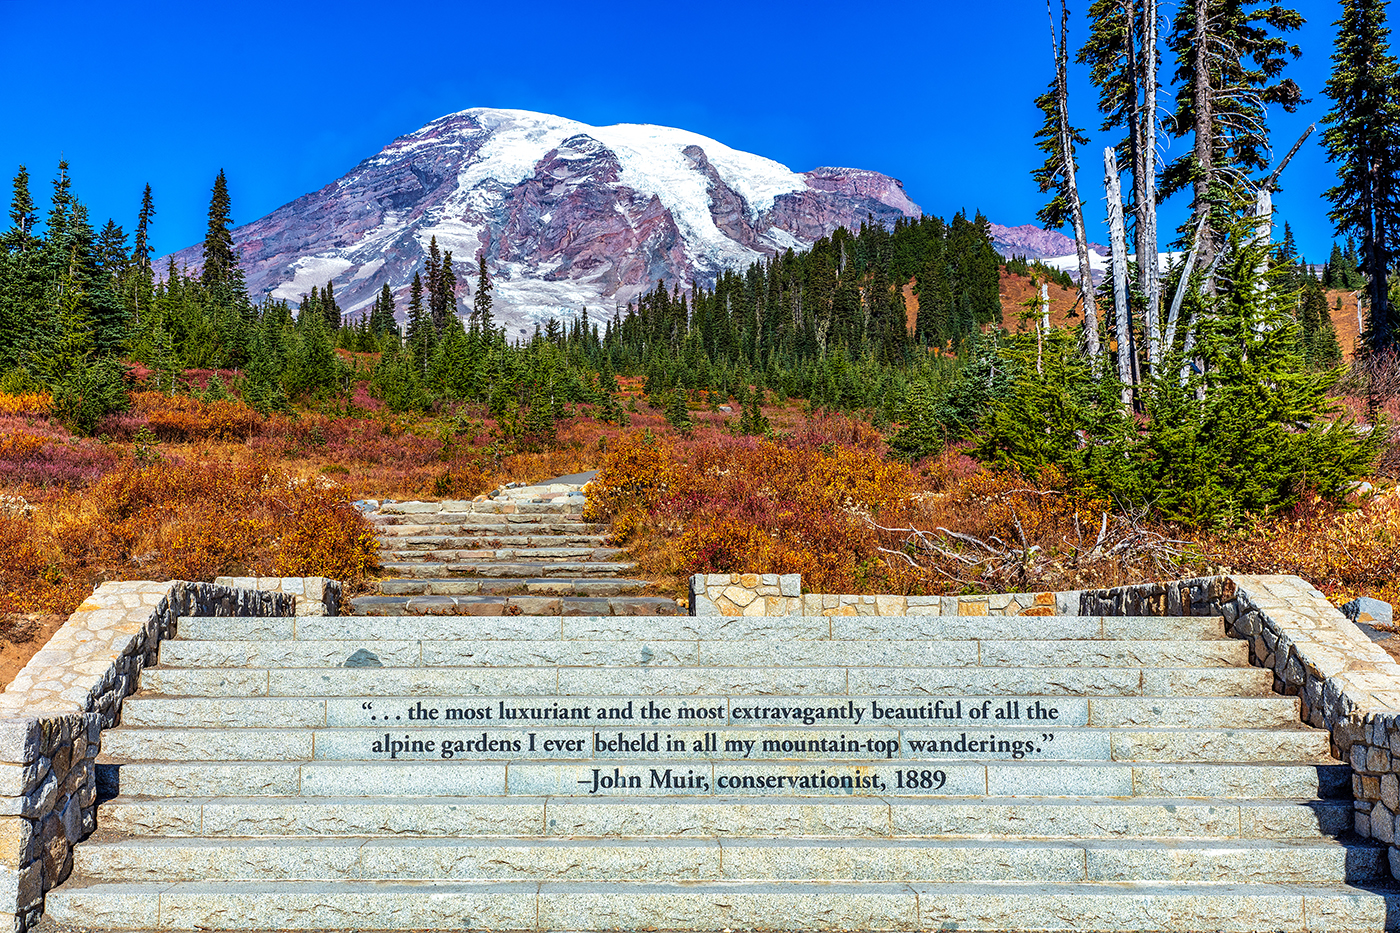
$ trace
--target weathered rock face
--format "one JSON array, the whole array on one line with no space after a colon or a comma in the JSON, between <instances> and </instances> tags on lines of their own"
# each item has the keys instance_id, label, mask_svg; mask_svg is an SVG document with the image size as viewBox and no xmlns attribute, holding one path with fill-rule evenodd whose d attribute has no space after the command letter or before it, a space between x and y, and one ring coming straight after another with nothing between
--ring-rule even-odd
<instances>
[{"instance_id":1,"label":"weathered rock face","mask_svg":"<svg viewBox=\"0 0 1400 933\"><path fill-rule=\"evenodd\" d=\"M350 313L368 306L385 282L401 295L424 262L431 237L453 253L465 311L478 255L484 255L496 285L494 305L498 317L522 328L541 318L575 313L584 305L608 310L626 303L658 281L710 283L721 270L790 248L802 248L841 225L854 226L872 216L883 222L920 214L898 180L870 171L823 167L804 174L683 130L641 125L594 127L562 118L519 111L473 109L443 117L397 140L340 179L234 231L252 297L268 294L295 302L313 286L333 280L340 304ZM199 266L201 250L196 245L174 255L177 265Z\"/></svg>"},{"instance_id":2,"label":"weathered rock face","mask_svg":"<svg viewBox=\"0 0 1400 933\"><path fill-rule=\"evenodd\" d=\"M1032 224L1010 227L992 223L990 227L993 241L998 252L1004 256L1023 256L1030 260L1043 260L1074 255L1076 251L1075 240L1058 231L1049 231ZM1106 247L1090 243L1091 250L1105 256L1108 251Z\"/></svg>"}]
</instances>

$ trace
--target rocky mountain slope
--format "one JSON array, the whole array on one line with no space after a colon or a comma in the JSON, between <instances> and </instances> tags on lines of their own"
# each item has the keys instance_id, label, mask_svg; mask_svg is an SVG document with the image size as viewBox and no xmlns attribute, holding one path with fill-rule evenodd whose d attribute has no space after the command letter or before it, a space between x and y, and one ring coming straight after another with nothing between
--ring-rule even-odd
<instances>
[{"instance_id":1,"label":"rocky mountain slope","mask_svg":"<svg viewBox=\"0 0 1400 933\"><path fill-rule=\"evenodd\" d=\"M521 329L544 317L570 315L585 306L610 313L660 280L710 282L718 272L791 247L800 249L842 225L855 226L870 216L885 223L921 213L897 180L872 171L823 167L802 173L685 130L634 124L597 127L542 113L477 108L445 116L395 141L336 181L233 231L251 294L292 300L333 279L340 305L349 313L365 308L386 281L402 298L415 271L422 268L431 237L452 254L460 283L459 312L470 308L465 286L474 285L478 254L483 254L496 284L494 308L497 318ZM174 254L177 265L199 266L199 245Z\"/></svg>"}]
</instances>

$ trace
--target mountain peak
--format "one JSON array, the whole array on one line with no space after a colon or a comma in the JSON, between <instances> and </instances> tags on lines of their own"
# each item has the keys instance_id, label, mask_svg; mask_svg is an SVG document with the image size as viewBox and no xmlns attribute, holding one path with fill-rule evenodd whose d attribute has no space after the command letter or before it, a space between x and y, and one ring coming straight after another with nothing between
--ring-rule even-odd
<instances>
[{"instance_id":1,"label":"mountain peak","mask_svg":"<svg viewBox=\"0 0 1400 933\"><path fill-rule=\"evenodd\" d=\"M333 278L341 305L352 312L368 305L386 281L400 295L423 264L432 237L465 268L483 254L496 284L495 306L501 318L524 329L535 320L575 313L583 306L620 307L660 280L710 284L723 269L742 266L789 248L804 248L841 225L854 226L872 216L884 223L921 213L897 180L873 171L825 167L803 173L686 130L647 124L594 126L554 115L511 109L472 108L440 117L394 141L334 182L232 232L255 300L265 294L293 301ZM176 262L198 265L198 246L176 253Z\"/></svg>"}]
</instances>

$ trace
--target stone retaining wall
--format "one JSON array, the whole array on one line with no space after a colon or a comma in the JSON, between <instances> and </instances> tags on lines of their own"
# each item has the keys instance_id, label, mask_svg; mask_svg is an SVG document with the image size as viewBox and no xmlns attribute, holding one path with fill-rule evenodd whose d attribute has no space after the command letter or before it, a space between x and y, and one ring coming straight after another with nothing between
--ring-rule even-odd
<instances>
[{"instance_id":1,"label":"stone retaining wall","mask_svg":"<svg viewBox=\"0 0 1400 933\"><path fill-rule=\"evenodd\" d=\"M305 577L217 577L214 584L234 588L290 595L295 599L295 616L302 617L339 616L342 599L342 587L341 582L318 576Z\"/></svg>"},{"instance_id":2,"label":"stone retaining wall","mask_svg":"<svg viewBox=\"0 0 1400 933\"><path fill-rule=\"evenodd\" d=\"M101 730L117 723L123 699L134 691L141 670L155 663L159 641L170 634L181 616L271 616L292 614L295 598L288 594L259 592L217 584L128 582L101 584L0 694L0 903L14 902L13 930L22 933L39 920L45 892L66 878L72 866L71 847L95 828L96 778L94 761L99 751Z\"/></svg>"},{"instance_id":3,"label":"stone retaining wall","mask_svg":"<svg viewBox=\"0 0 1400 933\"><path fill-rule=\"evenodd\" d=\"M698 574L691 577L690 613L694 615L843 616L968 615L1072 615L1078 613L1080 593L1076 592L1050 592L969 596L918 596L831 594L801 594L801 575L749 574Z\"/></svg>"},{"instance_id":4,"label":"stone retaining wall","mask_svg":"<svg viewBox=\"0 0 1400 933\"><path fill-rule=\"evenodd\" d=\"M1300 697L1302 721L1330 732L1334 755L1353 767L1354 823L1357 834L1388 843L1392 876L1400 879L1400 774L1400 665L1344 616L1313 586L1299 577L1230 575L1085 592L1080 600L1083 614L1124 615L1217 615L1224 618L1227 634L1249 641L1251 664L1273 671L1275 692Z\"/></svg>"}]
</instances>

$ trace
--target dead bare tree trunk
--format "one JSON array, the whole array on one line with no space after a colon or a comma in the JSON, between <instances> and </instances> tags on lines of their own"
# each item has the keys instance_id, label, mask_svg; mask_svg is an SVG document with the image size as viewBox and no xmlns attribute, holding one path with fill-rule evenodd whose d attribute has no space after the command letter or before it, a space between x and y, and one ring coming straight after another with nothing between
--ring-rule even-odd
<instances>
[{"instance_id":1,"label":"dead bare tree trunk","mask_svg":"<svg viewBox=\"0 0 1400 933\"><path fill-rule=\"evenodd\" d=\"M1118 346L1117 367L1125 406L1131 405L1136 377L1135 353L1133 348L1132 325L1128 296L1127 254L1120 178L1115 151L1111 146L1104 149L1105 178L1111 239L1116 332Z\"/></svg>"},{"instance_id":2,"label":"dead bare tree trunk","mask_svg":"<svg viewBox=\"0 0 1400 933\"><path fill-rule=\"evenodd\" d=\"M1160 337L1161 272L1158 256L1157 206L1156 202L1157 78L1157 49L1158 25L1157 0L1143 0L1143 39L1140 60L1143 90L1143 198L1139 210L1137 236L1139 244L1139 273L1145 298L1149 364L1153 367L1154 374L1165 352Z\"/></svg>"},{"instance_id":3,"label":"dead bare tree trunk","mask_svg":"<svg viewBox=\"0 0 1400 933\"><path fill-rule=\"evenodd\" d=\"M1204 226L1208 218L1202 216L1196 227L1191 246L1181 272L1181 276L1170 307L1163 339L1164 353L1169 353L1175 344L1179 315L1196 264Z\"/></svg>"},{"instance_id":4,"label":"dead bare tree trunk","mask_svg":"<svg viewBox=\"0 0 1400 933\"><path fill-rule=\"evenodd\" d=\"M1143 276L1148 262L1142 233L1146 203L1145 172L1146 148L1144 144L1142 112L1144 107L1141 97L1142 57L1139 51L1136 9L1133 0L1121 0L1121 7L1124 18L1124 29L1126 61L1125 71L1127 82L1124 93L1129 99L1128 118L1129 140L1129 157L1131 161L1134 205L1134 217L1137 230L1135 246L1139 286L1145 293Z\"/></svg>"},{"instance_id":5,"label":"dead bare tree trunk","mask_svg":"<svg viewBox=\"0 0 1400 933\"><path fill-rule=\"evenodd\" d=\"M1079 289L1084 310L1083 347L1097 372L1101 352L1098 329L1098 318L1087 234L1081 201L1078 195L1072 133L1068 113L1067 68L1067 30L1069 14L1065 0L1061 0L1061 21L1058 38L1055 33L1053 14L1047 0L1047 11L1051 17L1052 44L1056 63L1056 88L1060 149L1063 160L1067 199L1070 205L1079 269Z\"/></svg>"},{"instance_id":6,"label":"dead bare tree trunk","mask_svg":"<svg viewBox=\"0 0 1400 933\"><path fill-rule=\"evenodd\" d=\"M1211 213L1211 184L1214 171L1214 134L1208 46L1209 0L1194 0L1195 29L1193 38L1195 62L1193 87L1195 172L1192 211L1193 223ZM1208 222L1201 240L1200 260L1203 265L1213 265L1217 250L1214 233ZM1207 280L1202 287L1210 294L1214 293L1213 282Z\"/></svg>"}]
</instances>

